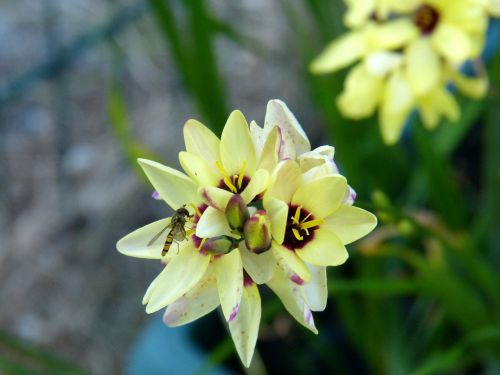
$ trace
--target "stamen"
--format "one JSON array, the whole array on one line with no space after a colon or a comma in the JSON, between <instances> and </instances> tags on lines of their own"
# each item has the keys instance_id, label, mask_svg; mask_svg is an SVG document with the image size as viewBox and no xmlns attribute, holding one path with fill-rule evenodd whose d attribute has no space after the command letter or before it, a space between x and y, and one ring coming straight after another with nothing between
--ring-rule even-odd
<instances>
[{"instance_id":1,"label":"stamen","mask_svg":"<svg viewBox=\"0 0 500 375\"><path fill-rule=\"evenodd\" d=\"M200 244L197 249L199 251L201 251L202 248L207 239L208 238L205 238L201 239L201 240Z\"/></svg>"},{"instance_id":2,"label":"stamen","mask_svg":"<svg viewBox=\"0 0 500 375\"><path fill-rule=\"evenodd\" d=\"M307 222L303 222L300 224L300 228L302 229L306 229L321 225L323 221L324 220L319 219L315 219Z\"/></svg>"},{"instance_id":3,"label":"stamen","mask_svg":"<svg viewBox=\"0 0 500 375\"><path fill-rule=\"evenodd\" d=\"M237 189L231 180L227 172L220 161L216 161L216 167L219 171L223 177L223 180L226 185L233 193L237 193L238 191Z\"/></svg>"},{"instance_id":4,"label":"stamen","mask_svg":"<svg viewBox=\"0 0 500 375\"><path fill-rule=\"evenodd\" d=\"M299 230L295 228L292 228L292 231L296 239L300 241L303 240L303 236L301 236Z\"/></svg>"},{"instance_id":5,"label":"stamen","mask_svg":"<svg viewBox=\"0 0 500 375\"><path fill-rule=\"evenodd\" d=\"M246 172L246 162L244 159L243 163L242 168L239 175L237 183L239 189L241 189L243 181L245 170Z\"/></svg>"},{"instance_id":6,"label":"stamen","mask_svg":"<svg viewBox=\"0 0 500 375\"><path fill-rule=\"evenodd\" d=\"M188 204L193 208L195 212L198 217L201 217L202 213L199 210L197 206L191 203Z\"/></svg>"},{"instance_id":7,"label":"stamen","mask_svg":"<svg viewBox=\"0 0 500 375\"><path fill-rule=\"evenodd\" d=\"M312 214L312 212L311 212L303 219L302 219L301 223L302 221L302 223L306 221Z\"/></svg>"},{"instance_id":8,"label":"stamen","mask_svg":"<svg viewBox=\"0 0 500 375\"><path fill-rule=\"evenodd\" d=\"M300 213L302 206L298 206L295 213L294 218L293 216L292 220L294 224L299 224L300 214Z\"/></svg>"}]
</instances>

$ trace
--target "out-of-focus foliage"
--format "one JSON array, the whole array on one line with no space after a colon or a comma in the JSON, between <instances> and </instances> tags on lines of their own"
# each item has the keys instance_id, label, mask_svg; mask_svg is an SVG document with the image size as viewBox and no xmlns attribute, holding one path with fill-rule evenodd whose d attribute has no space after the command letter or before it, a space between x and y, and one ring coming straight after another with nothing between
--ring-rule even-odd
<instances>
[{"instance_id":1,"label":"out-of-focus foliage","mask_svg":"<svg viewBox=\"0 0 500 375\"><path fill-rule=\"evenodd\" d=\"M0 373L6 375L47 375L51 374L70 375L86 375L87 373L79 369L72 364L59 358L53 354L41 348L26 342L5 332L0 331Z\"/></svg>"}]
</instances>

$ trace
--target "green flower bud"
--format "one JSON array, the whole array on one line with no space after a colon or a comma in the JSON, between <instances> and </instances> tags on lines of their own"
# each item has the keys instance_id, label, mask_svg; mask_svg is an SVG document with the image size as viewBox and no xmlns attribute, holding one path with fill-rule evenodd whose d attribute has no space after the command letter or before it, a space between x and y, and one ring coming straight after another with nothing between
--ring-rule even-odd
<instances>
[{"instance_id":1,"label":"green flower bud","mask_svg":"<svg viewBox=\"0 0 500 375\"><path fill-rule=\"evenodd\" d=\"M238 245L237 241L235 239L228 236L223 235L217 237L209 238L205 240L201 248L201 250L207 253L215 255L219 255L228 253Z\"/></svg>"},{"instance_id":2,"label":"green flower bud","mask_svg":"<svg viewBox=\"0 0 500 375\"><path fill-rule=\"evenodd\" d=\"M242 197L238 194L234 194L229 201L226 207L225 213L229 225L231 229L236 230L242 232L244 224L249 218L249 212L247 207Z\"/></svg>"},{"instance_id":3,"label":"green flower bud","mask_svg":"<svg viewBox=\"0 0 500 375\"><path fill-rule=\"evenodd\" d=\"M259 210L253 215L245 222L243 231L246 247L251 251L258 254L268 250L271 246L271 242L270 221L265 211Z\"/></svg>"}]
</instances>

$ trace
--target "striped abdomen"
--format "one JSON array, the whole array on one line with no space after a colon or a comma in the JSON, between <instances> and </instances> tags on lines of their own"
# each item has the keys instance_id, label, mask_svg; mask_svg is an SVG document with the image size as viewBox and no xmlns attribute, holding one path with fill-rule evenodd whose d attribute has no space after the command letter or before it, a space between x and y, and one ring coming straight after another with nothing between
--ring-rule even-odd
<instances>
[{"instance_id":1,"label":"striped abdomen","mask_svg":"<svg viewBox=\"0 0 500 375\"><path fill-rule=\"evenodd\" d=\"M162 256L163 256L168 252L173 241L174 237L173 231L171 230L168 234L165 241L162 252Z\"/></svg>"}]
</instances>

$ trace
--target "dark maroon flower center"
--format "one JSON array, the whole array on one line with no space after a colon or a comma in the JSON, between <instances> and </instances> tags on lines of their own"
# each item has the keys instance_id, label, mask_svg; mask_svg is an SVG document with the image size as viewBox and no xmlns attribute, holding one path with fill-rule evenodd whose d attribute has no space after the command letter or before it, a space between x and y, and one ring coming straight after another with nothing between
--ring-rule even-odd
<instances>
[{"instance_id":1,"label":"dark maroon flower center","mask_svg":"<svg viewBox=\"0 0 500 375\"><path fill-rule=\"evenodd\" d=\"M440 17L438 11L434 8L428 5L421 5L415 12L413 18L414 22L424 35L432 33L437 25Z\"/></svg>"},{"instance_id":2,"label":"dark maroon flower center","mask_svg":"<svg viewBox=\"0 0 500 375\"><path fill-rule=\"evenodd\" d=\"M283 246L291 250L300 249L313 239L315 231L319 228L319 220L316 220L310 212L300 206L290 204L289 207L287 221Z\"/></svg>"},{"instance_id":3,"label":"dark maroon flower center","mask_svg":"<svg viewBox=\"0 0 500 375\"><path fill-rule=\"evenodd\" d=\"M240 180L238 175L234 175L230 177L230 179L231 183L227 183L229 182L224 179L221 179L217 187L231 192L235 194L240 194L246 187L250 181L250 178L246 176L243 176Z\"/></svg>"},{"instance_id":4,"label":"dark maroon flower center","mask_svg":"<svg viewBox=\"0 0 500 375\"><path fill-rule=\"evenodd\" d=\"M254 283L253 279L250 276L244 269L243 271L243 283L245 287L252 286Z\"/></svg>"}]
</instances>

